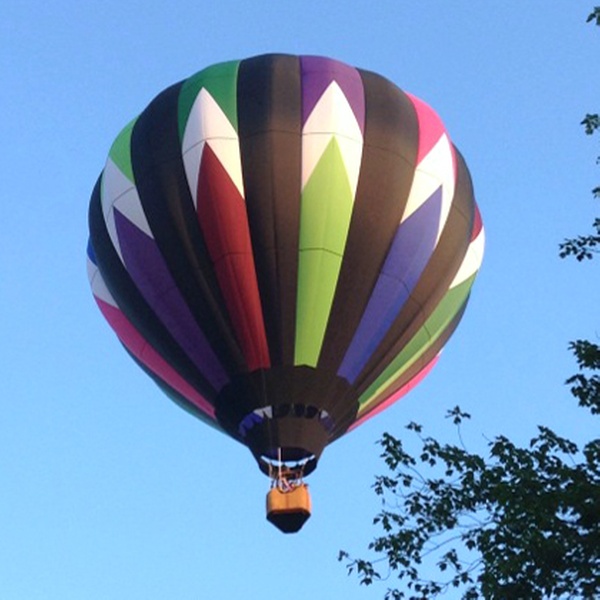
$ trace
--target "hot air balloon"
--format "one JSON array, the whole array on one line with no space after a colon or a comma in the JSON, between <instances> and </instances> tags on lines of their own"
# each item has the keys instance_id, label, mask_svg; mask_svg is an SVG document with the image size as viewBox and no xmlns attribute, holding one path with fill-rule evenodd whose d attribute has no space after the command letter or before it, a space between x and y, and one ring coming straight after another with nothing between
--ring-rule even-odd
<instances>
[{"instance_id":1,"label":"hot air balloon","mask_svg":"<svg viewBox=\"0 0 600 600\"><path fill-rule=\"evenodd\" d=\"M434 110L381 76L325 57L267 55L213 65L163 91L117 136L90 199L88 265L91 288L99 308L131 357L170 398L196 417L246 446L273 483L267 498L267 517L284 532L298 531L310 514L310 499L304 479L316 466L325 447L397 400L428 374L461 318L482 259L484 234L467 167Z\"/></svg>"}]
</instances>

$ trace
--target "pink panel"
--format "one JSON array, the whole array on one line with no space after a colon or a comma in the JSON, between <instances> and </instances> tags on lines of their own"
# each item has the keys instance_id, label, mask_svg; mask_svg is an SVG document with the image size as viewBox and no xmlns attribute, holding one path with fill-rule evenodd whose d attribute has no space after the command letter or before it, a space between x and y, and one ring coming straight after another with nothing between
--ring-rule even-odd
<instances>
[{"instance_id":1,"label":"pink panel","mask_svg":"<svg viewBox=\"0 0 600 600\"><path fill-rule=\"evenodd\" d=\"M432 149L442 136L447 133L441 119L431 107L417 97L407 94L412 102L417 114L419 126L419 145L417 157L417 164L419 164L423 159Z\"/></svg>"},{"instance_id":2,"label":"pink panel","mask_svg":"<svg viewBox=\"0 0 600 600\"><path fill-rule=\"evenodd\" d=\"M126 348L143 364L175 390L214 420L214 408L169 365L162 358L144 339L118 308L107 303L96 297L94 297L103 315Z\"/></svg>"},{"instance_id":3,"label":"pink panel","mask_svg":"<svg viewBox=\"0 0 600 600\"><path fill-rule=\"evenodd\" d=\"M370 411L365 414L350 426L349 431L354 429L363 423L386 409L403 396L409 392L421 382L430 372L438 361L439 354L431 361L416 375L412 379L383 402Z\"/></svg>"}]
</instances>

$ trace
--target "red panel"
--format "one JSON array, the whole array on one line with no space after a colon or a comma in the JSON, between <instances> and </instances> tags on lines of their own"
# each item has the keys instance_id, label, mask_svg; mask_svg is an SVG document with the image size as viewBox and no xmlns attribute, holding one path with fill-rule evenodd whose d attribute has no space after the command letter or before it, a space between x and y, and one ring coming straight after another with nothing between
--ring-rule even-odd
<instances>
[{"instance_id":1,"label":"red panel","mask_svg":"<svg viewBox=\"0 0 600 600\"><path fill-rule=\"evenodd\" d=\"M216 272L236 338L240 345L250 371L270 367L270 362L260 297L258 287L245 202L224 168L208 144L206 144L203 151L198 182L197 207L199 223Z\"/></svg>"},{"instance_id":2,"label":"red panel","mask_svg":"<svg viewBox=\"0 0 600 600\"><path fill-rule=\"evenodd\" d=\"M474 220L473 225L473 229L471 237L471 242L476 239L482 230L483 226L481 215L477 204L475 204Z\"/></svg>"}]
</instances>

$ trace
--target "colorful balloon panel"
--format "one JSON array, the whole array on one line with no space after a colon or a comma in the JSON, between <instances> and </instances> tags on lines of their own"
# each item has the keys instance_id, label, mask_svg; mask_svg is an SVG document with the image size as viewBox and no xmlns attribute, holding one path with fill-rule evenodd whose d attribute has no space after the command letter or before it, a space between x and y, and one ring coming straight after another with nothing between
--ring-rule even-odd
<instances>
[{"instance_id":1,"label":"colorful balloon panel","mask_svg":"<svg viewBox=\"0 0 600 600\"><path fill-rule=\"evenodd\" d=\"M266 55L211 66L162 92L117 136L90 202L89 274L93 292L101 311L133 359L181 406L249 447L256 458L317 459L325 446L402 396L428 373L462 316L483 254L483 228L475 202L469 172L436 113L419 99L405 93L383 77L324 57Z\"/></svg>"}]
</instances>

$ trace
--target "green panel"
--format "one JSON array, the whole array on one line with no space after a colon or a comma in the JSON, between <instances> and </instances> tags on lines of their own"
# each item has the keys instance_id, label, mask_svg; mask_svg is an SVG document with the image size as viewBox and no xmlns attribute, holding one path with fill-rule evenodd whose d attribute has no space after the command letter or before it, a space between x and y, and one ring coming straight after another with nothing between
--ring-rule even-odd
<instances>
[{"instance_id":1,"label":"green panel","mask_svg":"<svg viewBox=\"0 0 600 600\"><path fill-rule=\"evenodd\" d=\"M448 291L437 307L417 333L366 391L359 397L360 411L368 407L369 401L379 394L422 356L437 340L461 308L467 299L476 276L475 274L468 279Z\"/></svg>"},{"instance_id":2,"label":"green panel","mask_svg":"<svg viewBox=\"0 0 600 600\"><path fill-rule=\"evenodd\" d=\"M193 105L202 88L207 90L221 108L236 131L238 127L237 116L237 77L240 61L230 61L211 66L197 73L186 80L181 89L179 99L179 134L182 141L186 125Z\"/></svg>"},{"instance_id":3,"label":"green panel","mask_svg":"<svg viewBox=\"0 0 600 600\"><path fill-rule=\"evenodd\" d=\"M349 228L353 205L353 197L339 145L333 137L302 191L301 204L298 280L298 297L296 321L295 364L316 366L321 348L334 296Z\"/></svg>"},{"instance_id":4,"label":"green panel","mask_svg":"<svg viewBox=\"0 0 600 600\"><path fill-rule=\"evenodd\" d=\"M131 160L131 142L132 130L137 120L137 116L120 132L113 143L109 152L109 157L126 177L134 184L134 178Z\"/></svg>"}]
</instances>

